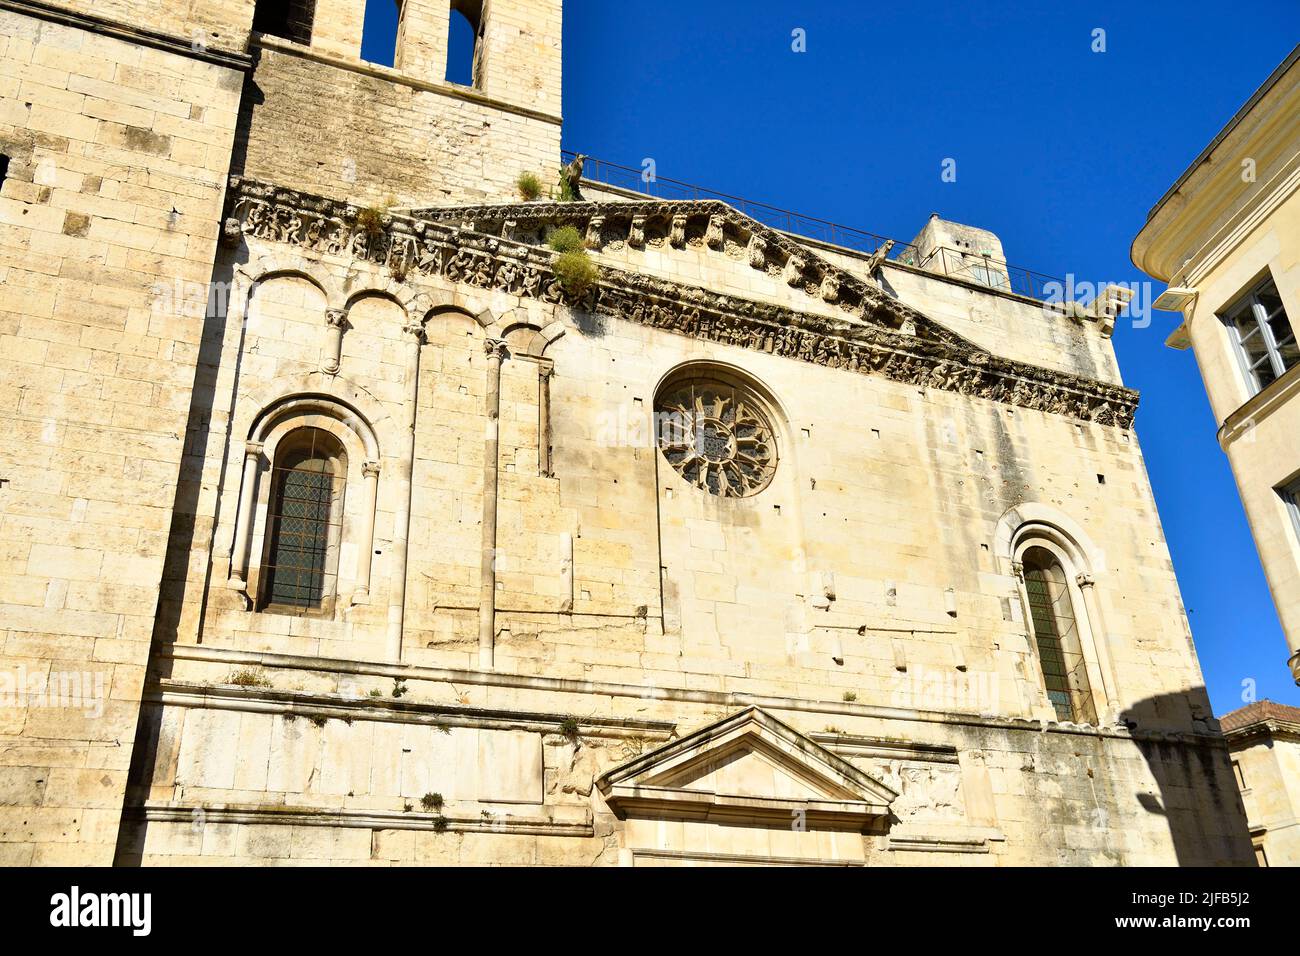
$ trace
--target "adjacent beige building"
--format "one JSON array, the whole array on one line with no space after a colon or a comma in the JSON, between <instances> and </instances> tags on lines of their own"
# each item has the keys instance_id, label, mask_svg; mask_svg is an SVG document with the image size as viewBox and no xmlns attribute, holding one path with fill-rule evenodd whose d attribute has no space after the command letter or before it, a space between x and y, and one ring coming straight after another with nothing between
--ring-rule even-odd
<instances>
[{"instance_id":1,"label":"adjacent beige building","mask_svg":"<svg viewBox=\"0 0 1300 956\"><path fill-rule=\"evenodd\" d=\"M1229 459L1286 637L1292 674L1300 684L1300 350L1295 336L1300 309L1300 86L1300 46L1275 71L1153 208L1131 248L1134 265L1170 285L1155 306L1183 312L1183 321L1168 339L1169 346L1194 351L1219 428L1218 439Z\"/></svg>"},{"instance_id":2,"label":"adjacent beige building","mask_svg":"<svg viewBox=\"0 0 1300 956\"><path fill-rule=\"evenodd\" d=\"M1262 866L1300 866L1300 708L1265 700L1247 705L1222 717L1221 726L1228 743L1235 778L1243 799L1257 861Z\"/></svg>"},{"instance_id":3,"label":"adjacent beige building","mask_svg":"<svg viewBox=\"0 0 1300 956\"><path fill-rule=\"evenodd\" d=\"M554 182L560 154L560 0L405 0L395 69L359 60L361 0L276 4L218 0L42 4L0 0L0 282L0 860L7 864L112 863L1015 865L1253 864L1252 847L1224 741L1213 720L1133 424L1138 397L1119 380L1107 313L1047 304L1014 291L996 235L933 218L914 245L872 254L778 232L717 201L668 201L583 182L581 202L519 197L521 172ZM471 18L478 38L472 87L442 79L451 10ZM596 274L589 285L551 246L578 237Z\"/></svg>"}]
</instances>

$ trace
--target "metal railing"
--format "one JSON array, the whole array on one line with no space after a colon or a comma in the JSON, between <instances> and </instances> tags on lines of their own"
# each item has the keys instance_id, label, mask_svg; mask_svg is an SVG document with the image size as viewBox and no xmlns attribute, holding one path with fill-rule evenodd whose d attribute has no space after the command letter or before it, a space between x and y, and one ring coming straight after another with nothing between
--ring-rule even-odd
<instances>
[{"instance_id":1,"label":"metal railing","mask_svg":"<svg viewBox=\"0 0 1300 956\"><path fill-rule=\"evenodd\" d=\"M721 200L749 217L778 230L866 254L873 254L889 238L848 226L700 186L665 177L647 175L644 170L589 157L584 158L583 178L595 183L667 200ZM1011 265L1002 260L943 247L936 248L923 258L917 246L895 240L887 256L889 260L991 288L1040 300L1048 297L1045 288L1051 283L1062 289L1064 282L1056 277ZM567 163L577 155L573 151L562 150L563 161Z\"/></svg>"}]
</instances>

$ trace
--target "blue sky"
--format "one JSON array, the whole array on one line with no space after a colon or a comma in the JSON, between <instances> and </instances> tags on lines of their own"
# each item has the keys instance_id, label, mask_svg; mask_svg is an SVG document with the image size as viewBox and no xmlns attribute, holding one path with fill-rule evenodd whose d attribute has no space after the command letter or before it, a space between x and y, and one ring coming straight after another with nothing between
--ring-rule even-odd
<instances>
[{"instance_id":1,"label":"blue sky","mask_svg":"<svg viewBox=\"0 0 1300 956\"><path fill-rule=\"evenodd\" d=\"M659 174L905 240L911 239L932 213L997 232L1012 264L1092 282L1142 280L1127 256L1149 209L1300 38L1300 5L1294 0L1255 0L1237 16L1225 16L1222 2L905 3L660 0L652 5L566 0L564 34L564 147L635 168L653 157ZM1255 695L1300 705L1286 666L1286 647L1193 357L1162 345L1178 316L1157 311L1148 329L1121 322L1114 339L1125 381L1143 392L1137 427L1215 711L1221 714L1242 705L1243 680L1255 681ZM394 2L370 0L363 56L391 63ZM461 23L453 25L453 55L468 48L470 30ZM956 159L956 182L941 181L941 163ZM792 52L793 30L805 31L806 53ZM1092 52L1096 29L1105 30L1105 52Z\"/></svg>"}]
</instances>

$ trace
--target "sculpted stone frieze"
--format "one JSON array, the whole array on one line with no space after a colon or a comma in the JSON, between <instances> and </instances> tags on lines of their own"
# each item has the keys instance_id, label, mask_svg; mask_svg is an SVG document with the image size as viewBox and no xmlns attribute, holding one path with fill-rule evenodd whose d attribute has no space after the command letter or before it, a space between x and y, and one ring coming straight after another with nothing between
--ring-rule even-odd
<instances>
[{"instance_id":1,"label":"sculpted stone frieze","mask_svg":"<svg viewBox=\"0 0 1300 956\"><path fill-rule=\"evenodd\" d=\"M720 202L575 202L451 208L385 216L382 231L358 226L355 206L232 176L226 240L245 235L264 241L289 244L314 254L376 263L418 288L423 276L549 302L716 342L734 345L847 371L878 375L925 389L937 389L1111 426L1131 428L1138 397L1134 390L993 356L849 272L830 268L775 231L734 238L749 264L775 265L788 280L840 309L844 317L826 317L632 272L605 268L598 284L579 301L567 296L551 269L554 256L541 242L544 225L573 224L585 234L606 237L617 227L630 245L692 238L697 219L700 243L712 246L738 215Z\"/></svg>"}]
</instances>

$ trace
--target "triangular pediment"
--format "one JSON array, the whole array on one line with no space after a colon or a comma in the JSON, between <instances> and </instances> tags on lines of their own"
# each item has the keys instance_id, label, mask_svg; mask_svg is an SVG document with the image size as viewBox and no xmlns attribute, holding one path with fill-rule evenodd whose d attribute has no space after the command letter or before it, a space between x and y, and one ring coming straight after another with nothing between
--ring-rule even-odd
<instances>
[{"instance_id":1,"label":"triangular pediment","mask_svg":"<svg viewBox=\"0 0 1300 956\"><path fill-rule=\"evenodd\" d=\"M872 277L889 248L885 246L856 272L832 262L810 246L718 199L673 200L650 197L613 199L604 197L587 201L544 201L450 205L411 209L415 219L542 246L552 228L572 225L585 239L589 248L627 269L672 277L680 274L668 264L675 258L702 256L710 271L731 270L736 278L718 285L743 289L756 276L770 280L771 290L764 298L785 298L789 307L890 329L908 328L909 334L957 343L971 344L898 299Z\"/></svg>"},{"instance_id":2,"label":"triangular pediment","mask_svg":"<svg viewBox=\"0 0 1300 956\"><path fill-rule=\"evenodd\" d=\"M597 786L617 816L642 815L695 819L747 820L788 824L799 815L811 824L843 829L864 829L886 814L897 792L761 709L754 706L610 770L597 781Z\"/></svg>"}]
</instances>

